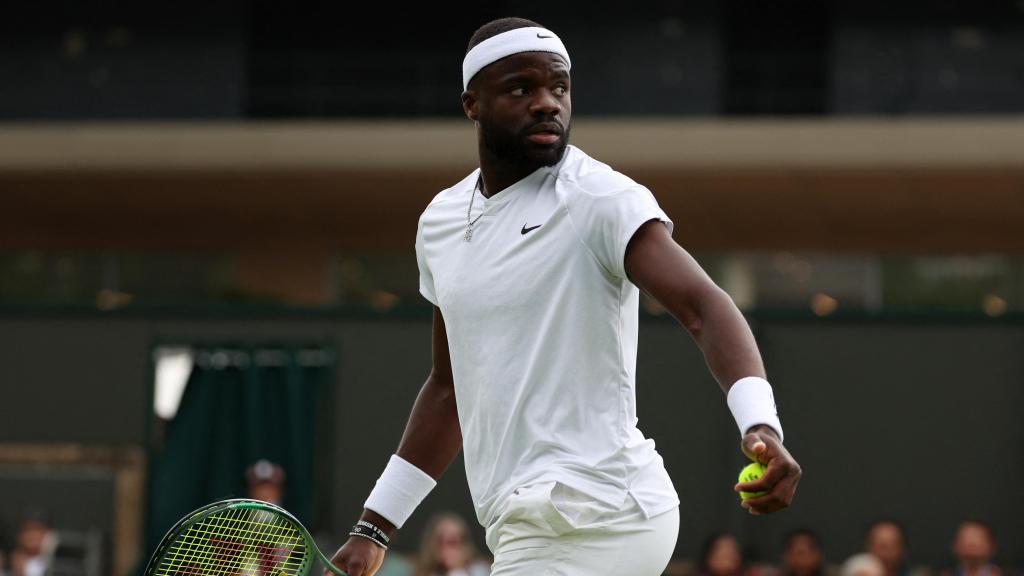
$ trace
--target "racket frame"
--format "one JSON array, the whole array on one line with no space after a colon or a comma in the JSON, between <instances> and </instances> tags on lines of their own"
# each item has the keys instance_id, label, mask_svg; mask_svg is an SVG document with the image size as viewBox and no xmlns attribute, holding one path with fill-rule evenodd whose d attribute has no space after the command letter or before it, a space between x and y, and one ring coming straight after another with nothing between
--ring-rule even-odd
<instances>
[{"instance_id":1,"label":"racket frame","mask_svg":"<svg viewBox=\"0 0 1024 576\"><path fill-rule=\"evenodd\" d=\"M321 552L310 533L301 522L286 510L272 503L251 499L228 499L211 503L191 512L176 523L165 535L151 557L144 573L145 576L156 576L156 570L160 567L162 555L175 540L191 526L208 517L220 512L243 509L261 510L281 516L293 525L300 533L304 540L307 556L300 566L299 576L309 575L314 565L313 559L317 560L333 573L339 576L347 576L345 572L338 568Z\"/></svg>"}]
</instances>

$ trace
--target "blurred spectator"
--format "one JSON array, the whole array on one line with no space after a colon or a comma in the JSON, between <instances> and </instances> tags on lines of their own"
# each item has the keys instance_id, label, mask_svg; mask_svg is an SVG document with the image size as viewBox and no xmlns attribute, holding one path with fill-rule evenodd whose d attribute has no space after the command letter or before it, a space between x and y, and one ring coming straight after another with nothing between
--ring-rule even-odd
<instances>
[{"instance_id":1,"label":"blurred spectator","mask_svg":"<svg viewBox=\"0 0 1024 576\"><path fill-rule=\"evenodd\" d=\"M993 531L987 523L979 520L965 520L958 527L955 534L952 550L957 562L955 566L943 572L944 576L1001 576L1002 572L1000 568L991 563L996 547Z\"/></svg>"},{"instance_id":2,"label":"blurred spectator","mask_svg":"<svg viewBox=\"0 0 1024 576\"><path fill-rule=\"evenodd\" d=\"M809 529L801 529L788 533L783 542L782 564L779 571L782 576L830 576L830 571L826 567L819 539L816 533Z\"/></svg>"},{"instance_id":3,"label":"blurred spectator","mask_svg":"<svg viewBox=\"0 0 1024 576\"><path fill-rule=\"evenodd\" d=\"M735 537L727 533L712 535L703 546L698 569L698 576L737 576L742 573L743 561L739 545Z\"/></svg>"},{"instance_id":4,"label":"blurred spectator","mask_svg":"<svg viewBox=\"0 0 1024 576\"><path fill-rule=\"evenodd\" d=\"M713 534L704 544L697 569L697 576L750 576L737 539L729 533Z\"/></svg>"},{"instance_id":5,"label":"blurred spectator","mask_svg":"<svg viewBox=\"0 0 1024 576\"><path fill-rule=\"evenodd\" d=\"M57 537L55 532L51 530L47 520L41 513L34 513L26 516L22 521L19 527L16 539L16 548L11 552L10 563L10 576L43 576L47 571L53 557L53 553L57 545Z\"/></svg>"},{"instance_id":6,"label":"blurred spectator","mask_svg":"<svg viewBox=\"0 0 1024 576\"><path fill-rule=\"evenodd\" d=\"M373 576L411 576L413 572L412 563L401 555L393 551L389 551L385 556L383 564Z\"/></svg>"},{"instance_id":7,"label":"blurred spectator","mask_svg":"<svg viewBox=\"0 0 1024 576\"><path fill-rule=\"evenodd\" d=\"M414 576L487 576L490 572L488 564L478 559L476 552L470 541L466 523L461 517L453 513L440 513L432 518L425 529L415 569Z\"/></svg>"},{"instance_id":8,"label":"blurred spectator","mask_svg":"<svg viewBox=\"0 0 1024 576\"><path fill-rule=\"evenodd\" d=\"M900 523L892 519L884 519L873 522L869 527L865 536L865 551L880 560L885 570L884 576L926 576L932 572L924 567L910 568L907 557L908 541L905 528Z\"/></svg>"},{"instance_id":9,"label":"blurred spectator","mask_svg":"<svg viewBox=\"0 0 1024 576\"><path fill-rule=\"evenodd\" d=\"M284 493L285 473L282 467L266 459L261 459L253 464L246 470L247 492L249 498L264 501L280 506L283 501Z\"/></svg>"},{"instance_id":10,"label":"blurred spectator","mask_svg":"<svg viewBox=\"0 0 1024 576\"><path fill-rule=\"evenodd\" d=\"M840 576L886 576L887 569L883 562L876 555L869 553L861 553L850 557L843 564L840 570Z\"/></svg>"}]
</instances>

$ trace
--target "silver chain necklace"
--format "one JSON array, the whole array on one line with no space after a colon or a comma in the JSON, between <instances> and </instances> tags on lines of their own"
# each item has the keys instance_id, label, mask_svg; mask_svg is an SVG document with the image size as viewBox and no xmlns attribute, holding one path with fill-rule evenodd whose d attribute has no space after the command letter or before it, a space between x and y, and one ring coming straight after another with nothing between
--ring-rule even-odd
<instances>
[{"instance_id":1,"label":"silver chain necklace","mask_svg":"<svg viewBox=\"0 0 1024 576\"><path fill-rule=\"evenodd\" d=\"M479 219L483 216L486 211L486 206L475 219L471 219L471 213L476 193L479 190L480 186L481 177L478 176L478 179L471 195L471 200L467 212L467 225L464 237L464 242L470 242L472 239L473 227Z\"/></svg>"}]
</instances>

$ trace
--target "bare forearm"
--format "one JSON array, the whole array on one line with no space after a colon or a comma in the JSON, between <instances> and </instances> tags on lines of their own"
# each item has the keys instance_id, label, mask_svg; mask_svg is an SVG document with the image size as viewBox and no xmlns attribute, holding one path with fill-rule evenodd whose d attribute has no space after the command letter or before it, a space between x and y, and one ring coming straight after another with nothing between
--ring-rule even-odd
<instances>
[{"instance_id":1,"label":"bare forearm","mask_svg":"<svg viewBox=\"0 0 1024 576\"><path fill-rule=\"evenodd\" d=\"M457 455L462 445L462 438L458 418L454 390L450 383L443 383L432 374L425 383L415 402L397 452L399 456L438 480Z\"/></svg>"},{"instance_id":2,"label":"bare forearm","mask_svg":"<svg viewBox=\"0 0 1024 576\"><path fill-rule=\"evenodd\" d=\"M439 478L455 458L461 448L462 441L456 408L454 391L452 387L444 384L432 374L425 383L415 401L405 430L397 451L397 455L425 472L435 479ZM372 510L365 509L361 518L381 528L391 536L396 530L393 524Z\"/></svg>"},{"instance_id":3,"label":"bare forearm","mask_svg":"<svg viewBox=\"0 0 1024 576\"><path fill-rule=\"evenodd\" d=\"M631 280L662 304L691 334L703 352L710 370L721 386L726 391L740 378L751 376L764 377L764 368L751 331L742 315L729 296L716 285L691 255L673 241L666 228L659 222L652 220L644 225L634 235L626 252L626 269Z\"/></svg>"},{"instance_id":4,"label":"bare forearm","mask_svg":"<svg viewBox=\"0 0 1024 576\"><path fill-rule=\"evenodd\" d=\"M719 288L713 287L704 291L698 302L695 316L685 325L702 351L711 372L723 390L727 391L737 380L749 376L765 377L765 369L753 335L748 324L729 296Z\"/></svg>"},{"instance_id":5,"label":"bare forearm","mask_svg":"<svg viewBox=\"0 0 1024 576\"><path fill-rule=\"evenodd\" d=\"M723 390L728 392L737 381L748 376L765 378L765 370L750 327L730 297L714 283L693 257L672 240L666 228L653 219L636 231L627 248L625 265L629 278L659 302L687 329L703 352L710 370ZM758 481L737 484L737 491L766 492L766 495L743 500L743 506L753 513L772 512L789 506L801 474L800 467L781 443L781 433L761 421L750 426L737 422L745 427L742 448L749 458L768 464L768 469Z\"/></svg>"},{"instance_id":6,"label":"bare forearm","mask_svg":"<svg viewBox=\"0 0 1024 576\"><path fill-rule=\"evenodd\" d=\"M395 460L390 462L369 499L377 509L387 509L389 504L397 504L404 496L407 502L391 509L389 516L403 522L433 486L432 482L426 481L419 472L413 472L414 482L409 482L409 464L437 480L452 462L462 446L461 430L458 419L446 330L440 309L434 306L432 333L432 369L413 405L397 454L406 464ZM372 574L382 565L384 553L376 534L370 533L370 539L363 534L351 537L334 555L332 562L350 574ZM375 510L365 508L360 518L385 532L388 541L396 531L396 526ZM375 500L375 493L380 497Z\"/></svg>"}]
</instances>

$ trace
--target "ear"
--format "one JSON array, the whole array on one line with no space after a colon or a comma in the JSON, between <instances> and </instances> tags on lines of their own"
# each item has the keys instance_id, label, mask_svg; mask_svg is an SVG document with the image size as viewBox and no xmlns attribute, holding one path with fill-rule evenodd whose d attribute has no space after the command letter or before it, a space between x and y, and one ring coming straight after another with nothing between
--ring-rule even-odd
<instances>
[{"instance_id":1,"label":"ear","mask_svg":"<svg viewBox=\"0 0 1024 576\"><path fill-rule=\"evenodd\" d=\"M462 94L461 98L465 115L471 120L475 122L478 120L479 116L478 106L479 102L476 92L471 89L467 89Z\"/></svg>"}]
</instances>

